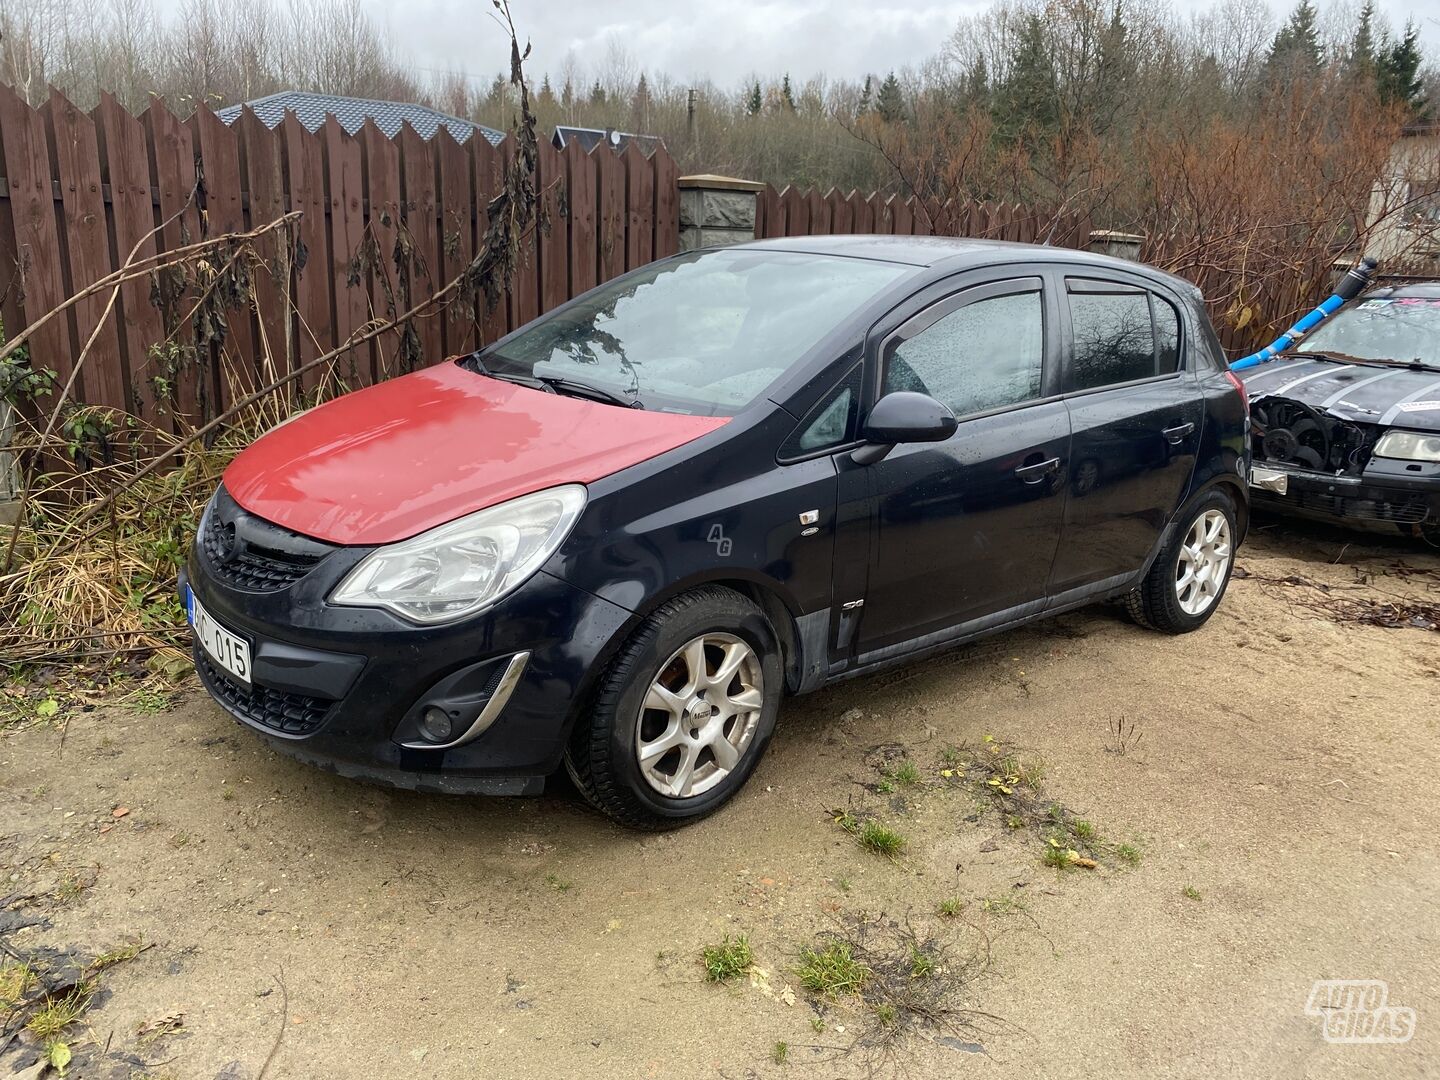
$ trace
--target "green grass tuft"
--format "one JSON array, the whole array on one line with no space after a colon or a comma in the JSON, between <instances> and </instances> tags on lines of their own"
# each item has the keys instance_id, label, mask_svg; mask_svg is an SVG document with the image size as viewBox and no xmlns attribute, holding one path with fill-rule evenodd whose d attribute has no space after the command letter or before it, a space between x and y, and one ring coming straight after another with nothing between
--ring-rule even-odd
<instances>
[{"instance_id":1,"label":"green grass tuft","mask_svg":"<svg viewBox=\"0 0 1440 1080\"><path fill-rule=\"evenodd\" d=\"M739 977L749 970L753 963L753 953L746 934L740 934L733 941L727 934L720 944L704 947L702 951L702 961L708 981L721 982Z\"/></svg>"},{"instance_id":2,"label":"green grass tuft","mask_svg":"<svg viewBox=\"0 0 1440 1080\"><path fill-rule=\"evenodd\" d=\"M939 914L945 917L952 918L960 916L963 912L966 906L965 901L957 897L950 897L941 901L938 908Z\"/></svg>"},{"instance_id":3,"label":"green grass tuft","mask_svg":"<svg viewBox=\"0 0 1440 1080\"><path fill-rule=\"evenodd\" d=\"M1202 897L1201 893L1195 886L1187 884L1182 890L1182 895L1187 898L1193 901L1200 901Z\"/></svg>"},{"instance_id":4,"label":"green grass tuft","mask_svg":"<svg viewBox=\"0 0 1440 1080\"><path fill-rule=\"evenodd\" d=\"M901 852L906 844L903 836L875 821L866 821L857 833L857 841L863 847L872 852L893 858Z\"/></svg>"},{"instance_id":5,"label":"green grass tuft","mask_svg":"<svg viewBox=\"0 0 1440 1080\"><path fill-rule=\"evenodd\" d=\"M871 971L854 957L851 945L847 942L833 941L818 949L807 946L801 948L799 964L794 972L807 990L829 997L847 993L858 993L871 977Z\"/></svg>"}]
</instances>

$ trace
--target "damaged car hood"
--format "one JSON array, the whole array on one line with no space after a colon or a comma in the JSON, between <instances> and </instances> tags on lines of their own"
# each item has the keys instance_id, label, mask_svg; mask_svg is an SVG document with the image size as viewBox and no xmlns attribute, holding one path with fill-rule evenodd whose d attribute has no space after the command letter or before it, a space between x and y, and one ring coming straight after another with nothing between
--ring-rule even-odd
<instances>
[{"instance_id":1,"label":"damaged car hood","mask_svg":"<svg viewBox=\"0 0 1440 1080\"><path fill-rule=\"evenodd\" d=\"M1276 360L1253 369L1243 381L1252 402L1265 397L1285 398L1302 403L1329 416L1355 422L1440 432L1440 374L1435 371L1289 357Z\"/></svg>"}]
</instances>

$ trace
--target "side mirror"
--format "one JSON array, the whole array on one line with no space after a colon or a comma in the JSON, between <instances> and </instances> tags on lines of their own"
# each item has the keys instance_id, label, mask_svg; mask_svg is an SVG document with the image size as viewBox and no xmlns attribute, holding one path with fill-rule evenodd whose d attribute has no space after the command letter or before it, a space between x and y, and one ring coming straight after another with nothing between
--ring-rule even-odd
<instances>
[{"instance_id":1,"label":"side mirror","mask_svg":"<svg viewBox=\"0 0 1440 1080\"><path fill-rule=\"evenodd\" d=\"M882 460L897 444L945 441L957 430L957 420L949 408L929 395L907 391L894 391L878 399L861 431L866 444L853 452L852 459L862 466Z\"/></svg>"}]
</instances>

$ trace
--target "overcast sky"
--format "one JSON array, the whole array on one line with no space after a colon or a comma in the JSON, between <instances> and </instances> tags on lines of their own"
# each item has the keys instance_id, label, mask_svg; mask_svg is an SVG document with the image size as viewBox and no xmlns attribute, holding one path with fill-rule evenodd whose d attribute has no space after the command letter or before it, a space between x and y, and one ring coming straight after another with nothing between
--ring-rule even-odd
<instances>
[{"instance_id":1,"label":"overcast sky","mask_svg":"<svg viewBox=\"0 0 1440 1080\"><path fill-rule=\"evenodd\" d=\"M833 77L851 78L916 64L936 52L960 16L985 9L989 0L879 0L558 0L513 0L517 26L533 43L532 73L558 73L570 48L591 72L603 63L611 39L621 41L643 70L666 72L683 83L708 77L725 89L738 84L752 73L767 75L788 72L799 81L822 70ZM507 64L506 39L487 13L493 9L486 0L363 0L377 22L416 66L435 71L463 71L488 81ZM1440 0L1378 0L1378 7L1398 28L1408 16L1417 19L1432 54L1440 51ZM1175 0L1181 11L1201 11L1210 6L1200 0ZM1270 0L1278 12L1288 12L1294 0Z\"/></svg>"}]
</instances>

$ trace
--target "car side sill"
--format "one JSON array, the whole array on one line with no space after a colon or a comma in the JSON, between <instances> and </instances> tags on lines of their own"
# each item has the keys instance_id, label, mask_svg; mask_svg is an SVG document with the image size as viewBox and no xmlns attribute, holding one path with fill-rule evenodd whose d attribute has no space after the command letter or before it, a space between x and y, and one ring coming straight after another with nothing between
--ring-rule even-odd
<instances>
[{"instance_id":1,"label":"car side sill","mask_svg":"<svg viewBox=\"0 0 1440 1080\"><path fill-rule=\"evenodd\" d=\"M1133 572L1118 575L1069 590L1054 597L1032 601L861 655L849 668L832 672L826 682L832 683L924 659L961 644L1050 616L1081 607L1128 592L1141 577Z\"/></svg>"}]
</instances>

